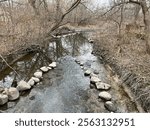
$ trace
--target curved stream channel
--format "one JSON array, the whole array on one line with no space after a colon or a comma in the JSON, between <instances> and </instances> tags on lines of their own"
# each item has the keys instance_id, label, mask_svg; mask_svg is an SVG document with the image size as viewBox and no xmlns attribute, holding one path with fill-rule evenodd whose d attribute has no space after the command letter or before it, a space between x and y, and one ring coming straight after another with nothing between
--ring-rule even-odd
<instances>
[{"instance_id":1,"label":"curved stream channel","mask_svg":"<svg viewBox=\"0 0 150 130\"><path fill-rule=\"evenodd\" d=\"M77 58L84 63L84 68L92 68L93 72L95 70L99 72L99 76L102 80L104 82L111 84L112 88L109 91L113 97L112 99L115 104L117 108L117 112L139 112L134 102L133 103L120 85L119 87L112 78L109 72L99 59L95 56L91 54L93 45L87 41L88 33L82 33L80 34L71 35L67 36L63 36L59 38L54 42L49 43L45 46L44 55L37 52L32 53L25 56L20 59L14 63L13 68L18 72L22 79L26 80L30 78L36 70L45 65L49 65L49 59L57 62L57 67L49 72L44 74L41 82L35 86L29 91L23 92L18 100L11 102L9 102L5 105L0 107L0 112L26 112L31 113L40 112L38 113L47 112L49 113L54 112L73 112L71 113L80 112L84 113L87 112L109 112L104 106L104 102L98 97L99 91L94 88L90 88L90 79L88 76L84 76L84 69L82 69L80 65L75 62L76 57ZM1 73L0 78L0 85L6 87L15 86L16 81L19 81L19 79L15 73L11 69L7 68Z\"/></svg>"}]
</instances>

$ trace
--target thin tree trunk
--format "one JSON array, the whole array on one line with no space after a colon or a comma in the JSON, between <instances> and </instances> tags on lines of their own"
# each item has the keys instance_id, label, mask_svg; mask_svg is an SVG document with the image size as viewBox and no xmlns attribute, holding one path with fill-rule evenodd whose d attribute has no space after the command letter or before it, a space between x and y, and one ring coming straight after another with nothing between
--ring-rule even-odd
<instances>
[{"instance_id":1,"label":"thin tree trunk","mask_svg":"<svg viewBox=\"0 0 150 130\"><path fill-rule=\"evenodd\" d=\"M149 55L150 53L150 26L149 13L147 5L146 0L141 0L141 4L143 16L143 21L145 25L145 29L146 41L146 50Z\"/></svg>"}]
</instances>

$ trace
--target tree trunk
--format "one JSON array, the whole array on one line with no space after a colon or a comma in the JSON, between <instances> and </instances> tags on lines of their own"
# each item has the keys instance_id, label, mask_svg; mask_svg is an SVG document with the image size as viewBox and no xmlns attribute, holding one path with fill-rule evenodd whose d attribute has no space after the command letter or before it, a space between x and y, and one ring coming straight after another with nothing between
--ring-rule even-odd
<instances>
[{"instance_id":1,"label":"tree trunk","mask_svg":"<svg viewBox=\"0 0 150 130\"><path fill-rule=\"evenodd\" d=\"M148 7L146 1L147 0L141 0L141 4L143 16L143 18L144 16L143 21L145 25L145 29L146 41L146 50L149 55L150 53L150 25L149 14Z\"/></svg>"},{"instance_id":2,"label":"tree trunk","mask_svg":"<svg viewBox=\"0 0 150 130\"><path fill-rule=\"evenodd\" d=\"M135 5L134 20L134 24L137 24L137 21L138 17L141 7L140 5Z\"/></svg>"}]
</instances>

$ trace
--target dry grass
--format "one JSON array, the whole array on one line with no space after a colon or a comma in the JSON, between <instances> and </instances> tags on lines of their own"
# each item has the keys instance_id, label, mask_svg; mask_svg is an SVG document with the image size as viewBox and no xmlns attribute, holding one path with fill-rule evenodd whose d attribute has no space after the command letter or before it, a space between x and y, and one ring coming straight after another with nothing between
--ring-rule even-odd
<instances>
[{"instance_id":1,"label":"dry grass","mask_svg":"<svg viewBox=\"0 0 150 130\"><path fill-rule=\"evenodd\" d=\"M109 25L109 29L108 26L108 24L105 24L102 29L104 31L99 32L94 34L95 39L98 39L104 48L109 51L110 54L117 60L118 64L124 68L126 68L131 71L137 75L139 75L141 78L150 80L150 54L149 56L146 52L146 45L145 40L140 39L136 34L140 33L138 32L134 32L135 34L134 34L132 33L125 33L121 36L118 36L117 33L117 29L115 32L114 27L114 26ZM113 34L112 31L112 29L113 30ZM113 27L113 29L112 28L110 27ZM109 33L106 33L107 32Z\"/></svg>"}]
</instances>

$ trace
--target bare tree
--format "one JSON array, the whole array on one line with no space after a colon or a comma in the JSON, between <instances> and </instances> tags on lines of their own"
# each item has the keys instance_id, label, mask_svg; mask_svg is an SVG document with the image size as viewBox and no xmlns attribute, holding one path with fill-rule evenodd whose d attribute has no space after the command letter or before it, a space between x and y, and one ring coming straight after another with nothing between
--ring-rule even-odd
<instances>
[{"instance_id":1,"label":"bare tree","mask_svg":"<svg viewBox=\"0 0 150 130\"><path fill-rule=\"evenodd\" d=\"M68 10L67 8L67 11L64 13L62 15L59 19L51 29L49 33L53 32L55 30L59 27L63 20L66 16L68 14L73 10L80 4L81 0L76 0L71 6Z\"/></svg>"},{"instance_id":2,"label":"bare tree","mask_svg":"<svg viewBox=\"0 0 150 130\"><path fill-rule=\"evenodd\" d=\"M129 3L139 4L137 5L141 6L143 15L143 21L145 25L145 32L146 38L145 36L146 42L146 50L149 55L150 53L150 28L149 13L149 9L148 11L149 8L147 4L147 1L145 0L136 1L132 0L129 0Z\"/></svg>"},{"instance_id":3,"label":"bare tree","mask_svg":"<svg viewBox=\"0 0 150 130\"><path fill-rule=\"evenodd\" d=\"M36 6L36 0L28 0L29 5L30 4L34 11L36 15L39 15L39 12Z\"/></svg>"}]
</instances>

